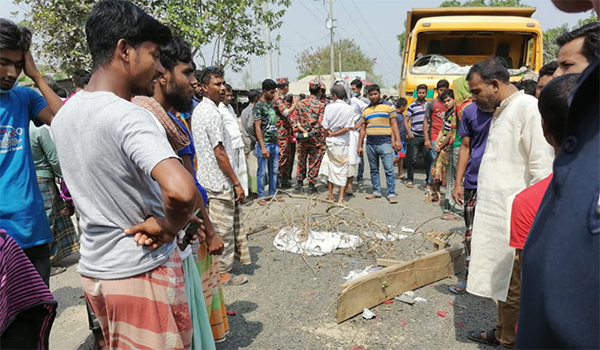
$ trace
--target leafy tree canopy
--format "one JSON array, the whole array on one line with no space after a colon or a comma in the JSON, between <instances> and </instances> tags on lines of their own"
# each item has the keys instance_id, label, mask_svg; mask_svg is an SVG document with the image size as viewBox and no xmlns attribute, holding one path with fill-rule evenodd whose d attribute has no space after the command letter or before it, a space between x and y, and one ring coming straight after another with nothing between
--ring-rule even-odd
<instances>
[{"instance_id":1,"label":"leafy tree canopy","mask_svg":"<svg viewBox=\"0 0 600 350\"><path fill-rule=\"evenodd\" d=\"M209 1L195 0L135 0L137 4L171 28L173 33L188 41L192 46L195 56L201 58L203 66L212 64L238 71L244 67L253 55L260 56L265 54L269 48L277 50L277 42L267 43L262 39L261 28L265 24L272 30L280 27L287 7L291 6L291 0L213 0ZM14 0L15 4L26 4L30 9L25 15L26 19L24 24L30 28L38 38L36 47L46 61L68 72L89 67L91 60L85 39L85 22L92 7L99 0ZM263 3L269 4L278 10L263 11ZM212 52L209 58L207 52Z\"/></svg>"}]
</instances>

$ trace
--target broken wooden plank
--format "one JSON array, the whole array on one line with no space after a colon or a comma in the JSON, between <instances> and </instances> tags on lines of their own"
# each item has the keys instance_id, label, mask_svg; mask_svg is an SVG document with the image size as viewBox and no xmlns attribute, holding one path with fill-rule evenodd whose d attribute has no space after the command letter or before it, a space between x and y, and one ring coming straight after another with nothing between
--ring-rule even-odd
<instances>
[{"instance_id":1,"label":"broken wooden plank","mask_svg":"<svg viewBox=\"0 0 600 350\"><path fill-rule=\"evenodd\" d=\"M453 275L461 271L464 267L462 248L448 248L408 262L392 265L341 285L343 289L338 296L337 307L337 322L340 323L362 312L364 308L370 308L401 294L407 291L413 290Z\"/></svg>"},{"instance_id":2,"label":"broken wooden plank","mask_svg":"<svg viewBox=\"0 0 600 350\"><path fill-rule=\"evenodd\" d=\"M440 246L441 247L445 248L449 246L448 242L439 238L436 236L435 236L427 234L423 235L423 237L430 241L434 243L434 247L438 250Z\"/></svg>"},{"instance_id":3,"label":"broken wooden plank","mask_svg":"<svg viewBox=\"0 0 600 350\"><path fill-rule=\"evenodd\" d=\"M376 265L386 267L394 265L406 263L403 261L401 261L389 259L377 259L376 261Z\"/></svg>"}]
</instances>

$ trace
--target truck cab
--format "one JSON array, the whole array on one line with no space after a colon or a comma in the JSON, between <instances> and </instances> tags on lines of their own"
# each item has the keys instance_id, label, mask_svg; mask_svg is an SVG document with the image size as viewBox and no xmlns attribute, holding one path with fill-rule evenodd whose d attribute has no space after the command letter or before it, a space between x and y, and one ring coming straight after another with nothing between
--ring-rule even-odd
<instances>
[{"instance_id":1,"label":"truck cab","mask_svg":"<svg viewBox=\"0 0 600 350\"><path fill-rule=\"evenodd\" d=\"M408 12L403 61L401 69L399 95L408 99L409 103L416 98L416 85L425 84L429 87L427 99L434 98L434 88L438 80L445 79L451 82L461 76L465 76L472 65L487 58L496 56L504 59L511 74L511 81L520 81L525 76L538 72L543 63L542 31L538 21L531 18L536 8L522 7L510 8L475 7L471 8L452 8L414 9Z\"/></svg>"}]
</instances>

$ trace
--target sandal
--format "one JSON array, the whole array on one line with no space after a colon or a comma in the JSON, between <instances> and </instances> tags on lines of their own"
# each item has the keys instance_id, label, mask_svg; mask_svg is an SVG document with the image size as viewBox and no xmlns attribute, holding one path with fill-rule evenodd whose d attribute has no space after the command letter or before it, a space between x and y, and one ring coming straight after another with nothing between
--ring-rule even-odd
<instances>
[{"instance_id":1,"label":"sandal","mask_svg":"<svg viewBox=\"0 0 600 350\"><path fill-rule=\"evenodd\" d=\"M354 191L351 189L346 189L344 193L346 195L352 196L354 195Z\"/></svg>"},{"instance_id":2,"label":"sandal","mask_svg":"<svg viewBox=\"0 0 600 350\"><path fill-rule=\"evenodd\" d=\"M238 275L232 275L230 279L226 282L224 282L221 284L228 285L232 285L237 286L242 285L248 282L248 278L244 276Z\"/></svg>"},{"instance_id":3,"label":"sandal","mask_svg":"<svg viewBox=\"0 0 600 350\"><path fill-rule=\"evenodd\" d=\"M397 204L398 202L397 198L394 196L390 197L389 196L388 200L390 204Z\"/></svg>"},{"instance_id":4,"label":"sandal","mask_svg":"<svg viewBox=\"0 0 600 350\"><path fill-rule=\"evenodd\" d=\"M467 338L473 341L489 345L496 346L500 345L494 334L496 329L491 329L493 330L485 331L472 331L467 333ZM486 338L481 338L481 334L485 334Z\"/></svg>"},{"instance_id":5,"label":"sandal","mask_svg":"<svg viewBox=\"0 0 600 350\"><path fill-rule=\"evenodd\" d=\"M260 206L264 206L268 205L268 202L266 200L262 199L261 198L258 202L258 203Z\"/></svg>"},{"instance_id":6,"label":"sandal","mask_svg":"<svg viewBox=\"0 0 600 350\"><path fill-rule=\"evenodd\" d=\"M409 182L411 181L408 182L405 184L407 188L413 188L414 186L413 182Z\"/></svg>"},{"instance_id":7,"label":"sandal","mask_svg":"<svg viewBox=\"0 0 600 350\"><path fill-rule=\"evenodd\" d=\"M452 293L457 294L464 294L468 291L466 289L467 285L465 282L461 282L456 285L450 286L449 289Z\"/></svg>"},{"instance_id":8,"label":"sandal","mask_svg":"<svg viewBox=\"0 0 600 350\"><path fill-rule=\"evenodd\" d=\"M274 201L279 202L284 202L284 199L280 197L276 197L275 196Z\"/></svg>"},{"instance_id":9,"label":"sandal","mask_svg":"<svg viewBox=\"0 0 600 350\"><path fill-rule=\"evenodd\" d=\"M382 198L381 197L381 195L374 194L370 194L365 197L365 198L369 200L372 199Z\"/></svg>"},{"instance_id":10,"label":"sandal","mask_svg":"<svg viewBox=\"0 0 600 350\"><path fill-rule=\"evenodd\" d=\"M65 272L67 269L64 267L52 267L50 276L54 276Z\"/></svg>"},{"instance_id":11,"label":"sandal","mask_svg":"<svg viewBox=\"0 0 600 350\"><path fill-rule=\"evenodd\" d=\"M451 213L447 213L441 216L442 221L443 220L462 220L462 218L455 214Z\"/></svg>"}]
</instances>

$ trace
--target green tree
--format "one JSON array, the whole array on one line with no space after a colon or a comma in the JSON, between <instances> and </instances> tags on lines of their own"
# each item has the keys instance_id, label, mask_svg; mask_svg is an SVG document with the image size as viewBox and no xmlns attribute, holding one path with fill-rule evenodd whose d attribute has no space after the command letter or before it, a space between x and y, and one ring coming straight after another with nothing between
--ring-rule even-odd
<instances>
[{"instance_id":1,"label":"green tree","mask_svg":"<svg viewBox=\"0 0 600 350\"><path fill-rule=\"evenodd\" d=\"M342 67L344 71L365 71L370 74L375 75L373 70L376 59L368 57L353 40L347 39L342 39L334 44L336 58L339 52L342 58ZM330 74L330 45L323 47L319 47L313 50L312 48L305 50L296 55L296 62L299 75L298 80L308 75L325 75Z\"/></svg>"},{"instance_id":2,"label":"green tree","mask_svg":"<svg viewBox=\"0 0 600 350\"><path fill-rule=\"evenodd\" d=\"M543 34L543 41L544 63L545 64L557 59L558 55L559 49L558 45L556 43L556 39L560 36L572 30L580 27L586 24L593 22L597 22L598 20L597 14L592 10L589 17L578 21L577 25L576 25L570 29L567 23L565 23L560 26L546 30Z\"/></svg>"},{"instance_id":3,"label":"green tree","mask_svg":"<svg viewBox=\"0 0 600 350\"><path fill-rule=\"evenodd\" d=\"M282 25L282 18L286 10L291 4L291 0L213 0L209 1L195 0L135 0L137 4L170 27L173 33L189 41L193 49L195 57L200 57L204 65L212 64L238 71L248 63L251 56L263 56L268 49L277 50L277 40L267 44L262 38L261 29L265 23L272 31ZM26 4L30 9L25 15L25 24L30 27L39 40L35 48L39 50L46 61L55 65L68 72L90 66L90 58L85 38L84 28L86 19L93 6L98 0L13 0L17 4ZM262 11L265 3L274 6L277 10ZM211 53L209 58L206 52Z\"/></svg>"}]
</instances>

